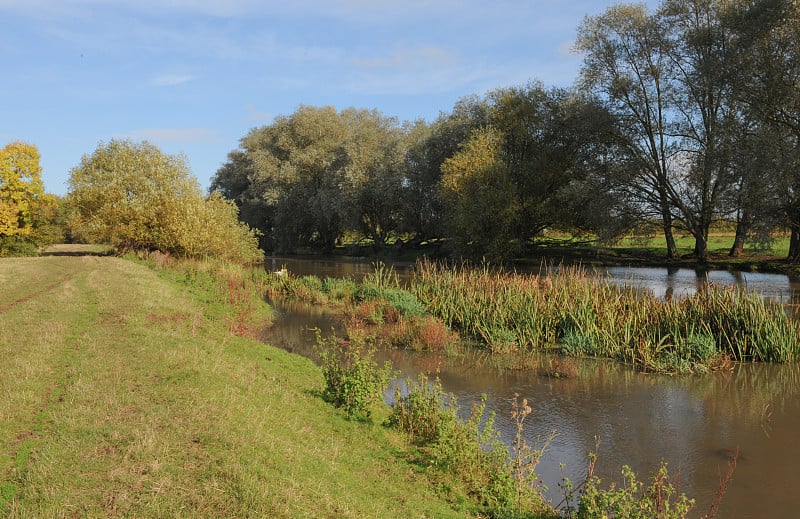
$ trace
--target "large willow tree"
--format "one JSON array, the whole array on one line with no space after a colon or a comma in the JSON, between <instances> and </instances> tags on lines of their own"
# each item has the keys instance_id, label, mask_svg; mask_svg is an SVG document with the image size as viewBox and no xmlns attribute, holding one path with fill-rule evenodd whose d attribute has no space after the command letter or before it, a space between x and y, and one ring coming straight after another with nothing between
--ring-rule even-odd
<instances>
[{"instance_id":1,"label":"large willow tree","mask_svg":"<svg viewBox=\"0 0 800 519\"><path fill-rule=\"evenodd\" d=\"M80 165L72 169L69 181L69 201L76 211L71 222L74 234L89 241L109 244L120 249L144 250L158 250L188 257L212 256L238 261L255 261L262 257L254 233L238 220L238 211L235 204L217 195L205 198L196 180L191 174L184 158L163 153L158 147L146 142L136 143L128 141L113 140L107 143L100 143L94 153L83 157Z\"/></svg>"}]
</instances>

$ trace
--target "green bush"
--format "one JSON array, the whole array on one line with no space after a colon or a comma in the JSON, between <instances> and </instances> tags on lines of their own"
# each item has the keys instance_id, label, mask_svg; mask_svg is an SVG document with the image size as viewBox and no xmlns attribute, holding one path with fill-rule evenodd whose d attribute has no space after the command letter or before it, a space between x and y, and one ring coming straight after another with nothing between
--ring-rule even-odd
<instances>
[{"instance_id":1,"label":"green bush","mask_svg":"<svg viewBox=\"0 0 800 519\"><path fill-rule=\"evenodd\" d=\"M621 519L684 519L694 506L695 501L678 492L668 474L666 463L662 463L649 485L639 481L630 467L626 465L622 469L623 482L619 486L613 483L606 489L600 489L600 479L594 476L587 477L580 498L576 518L587 519L601 517L613 517Z\"/></svg>"},{"instance_id":2,"label":"green bush","mask_svg":"<svg viewBox=\"0 0 800 519\"><path fill-rule=\"evenodd\" d=\"M438 379L434 383L430 382L424 373L420 373L416 383L410 380L405 383L408 389L406 395L401 395L398 387L395 394L395 402L390 416L387 422L389 426L397 428L407 433L412 443L419 445L428 445L436 443L446 431L452 429L452 424L457 418L454 395L445 393Z\"/></svg>"},{"instance_id":3,"label":"green bush","mask_svg":"<svg viewBox=\"0 0 800 519\"><path fill-rule=\"evenodd\" d=\"M343 302L350 302L354 299L357 289L357 284L351 279L336 278L326 277L322 282L321 288L324 293L328 295L330 299Z\"/></svg>"},{"instance_id":4,"label":"green bush","mask_svg":"<svg viewBox=\"0 0 800 519\"><path fill-rule=\"evenodd\" d=\"M38 256L39 253L37 245L31 240L21 237L11 236L9 237L0 237L0 257L17 257Z\"/></svg>"},{"instance_id":5,"label":"green bush","mask_svg":"<svg viewBox=\"0 0 800 519\"><path fill-rule=\"evenodd\" d=\"M383 399L383 394L393 373L392 366L388 360L381 368L374 359L374 349L368 348L363 337L352 336L348 344L334 337L325 338L317 330L317 350L320 356L325 383L324 398L337 407L341 408L352 418L367 419L371 416L372 406Z\"/></svg>"}]
</instances>

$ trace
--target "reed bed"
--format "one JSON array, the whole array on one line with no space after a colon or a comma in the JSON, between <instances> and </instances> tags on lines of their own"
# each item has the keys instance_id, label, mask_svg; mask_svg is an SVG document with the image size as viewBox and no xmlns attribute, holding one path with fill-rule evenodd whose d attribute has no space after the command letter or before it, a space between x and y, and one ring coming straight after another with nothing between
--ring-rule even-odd
<instances>
[{"instance_id":1,"label":"reed bed","mask_svg":"<svg viewBox=\"0 0 800 519\"><path fill-rule=\"evenodd\" d=\"M621 287L576 267L563 268L548 276L502 272L488 267L450 267L423 260L418 264L410 289L429 311L450 326L485 343L492 352L536 351L549 350L572 356L608 357L633 365L645 371L677 373L703 372L730 366L731 361L749 361L788 362L797 360L800 351L798 323L790 320L781 306L745 289L711 286L693 296L679 300L661 301L648 292L628 287Z\"/></svg>"}]
</instances>

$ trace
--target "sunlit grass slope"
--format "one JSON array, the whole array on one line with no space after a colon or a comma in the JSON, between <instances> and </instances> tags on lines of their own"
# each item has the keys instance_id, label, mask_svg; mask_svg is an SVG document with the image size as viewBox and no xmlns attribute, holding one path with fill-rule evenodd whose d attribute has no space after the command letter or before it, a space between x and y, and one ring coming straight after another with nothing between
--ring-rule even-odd
<instances>
[{"instance_id":1,"label":"sunlit grass slope","mask_svg":"<svg viewBox=\"0 0 800 519\"><path fill-rule=\"evenodd\" d=\"M230 323L204 298L142 264L117 258L91 257L43 257L0 261L0 517L462 517L469 512L445 501L407 460L404 440L379 424L350 421L318 397L323 382L318 368L308 360L230 333Z\"/></svg>"}]
</instances>

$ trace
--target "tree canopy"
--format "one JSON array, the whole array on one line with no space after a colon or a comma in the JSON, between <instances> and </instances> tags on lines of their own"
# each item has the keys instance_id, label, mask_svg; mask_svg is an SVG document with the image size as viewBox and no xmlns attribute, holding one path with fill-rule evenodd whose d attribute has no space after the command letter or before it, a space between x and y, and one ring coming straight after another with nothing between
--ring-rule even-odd
<instances>
[{"instance_id":1,"label":"tree canopy","mask_svg":"<svg viewBox=\"0 0 800 519\"><path fill-rule=\"evenodd\" d=\"M582 21L575 46L584 58L580 76L571 89L549 89L538 83L503 88L463 98L435 120L402 123L375 110L301 106L295 113L277 117L272 124L251 130L212 179L212 189L237 203L242 219L262 231L261 246L270 251L331 251L345 236L365 240L379 248L395 243L442 240L455 255L508 258L533 246L552 229L611 241L634 228L661 228L670 258L678 254L674 233L687 233L694 238L694 255L703 262L708 256L709 230L716 221L732 222L737 228L731 255L740 253L745 240L766 244L777 229L791 230L790 257L800 260L800 111L798 41L800 34L800 8L797 0L665 0L656 8L622 2Z\"/></svg>"},{"instance_id":2,"label":"tree canopy","mask_svg":"<svg viewBox=\"0 0 800 519\"><path fill-rule=\"evenodd\" d=\"M73 233L83 239L109 244L120 249L138 249L158 250L188 257L199 257L209 255L241 261L259 260L262 255L258 249L255 234L238 221L236 205L218 195L204 197L196 180L191 175L184 157L167 155L150 143L113 140L107 143L100 143L93 153L82 158L80 165L72 169L69 181L69 202L75 209L71 222Z\"/></svg>"},{"instance_id":3,"label":"tree canopy","mask_svg":"<svg viewBox=\"0 0 800 519\"><path fill-rule=\"evenodd\" d=\"M35 146L21 142L13 142L0 149L0 237L21 236L28 236L34 231L34 225L35 206L44 193L43 184L41 178L40 154Z\"/></svg>"}]
</instances>

